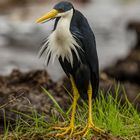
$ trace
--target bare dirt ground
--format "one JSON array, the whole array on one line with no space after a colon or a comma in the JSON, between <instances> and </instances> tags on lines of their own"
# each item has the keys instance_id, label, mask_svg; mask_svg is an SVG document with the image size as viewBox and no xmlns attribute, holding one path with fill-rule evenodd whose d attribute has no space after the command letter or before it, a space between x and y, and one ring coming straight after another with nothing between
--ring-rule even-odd
<instances>
[{"instance_id":1,"label":"bare dirt ground","mask_svg":"<svg viewBox=\"0 0 140 140\"><path fill-rule=\"evenodd\" d=\"M46 88L64 109L68 109L70 105L70 98L68 94L63 87L64 85L70 92L70 84L69 79L65 78L56 83L52 81L46 71L39 70L37 71L33 71L25 73L22 73L18 70L13 70L13 72L8 76L0 76L0 116L1 124L3 124L3 110L5 110L6 114L7 120L11 120L14 123L17 117L15 113L10 110L17 110L17 111L29 114L32 113L33 109L38 111L39 113L43 113L42 112L46 114L46 118L49 118L51 111L53 107L53 104L49 97L43 93L42 87ZM106 92L110 89L112 91L112 95L114 92L115 84L114 80L108 77L107 74L103 73L101 74L100 83L100 89ZM128 98L131 102L133 102L137 96L140 90L139 86L134 84L130 84L128 81L123 84L125 88ZM122 98L122 103L123 101L124 103L125 99L123 92L120 87L119 97ZM140 98L136 98L138 99L134 102L140 106Z\"/></svg>"},{"instance_id":2,"label":"bare dirt ground","mask_svg":"<svg viewBox=\"0 0 140 140\"><path fill-rule=\"evenodd\" d=\"M53 108L52 103L48 96L44 94L42 89L40 88L42 87L46 88L57 100L62 106L62 107L66 108L67 103L69 100L67 95L62 86L62 81L56 83L51 80L46 71L33 71L26 73L22 73L18 70L13 70L13 71L9 76L3 77L5 76L0 76L0 119L2 123L3 121L3 110L5 110L6 114L7 120L12 120L10 121L15 122L17 115L10 110L15 110L29 114L30 113L31 114L33 109L36 110L41 113L43 111L46 115L46 119L50 113L51 109Z\"/></svg>"}]
</instances>

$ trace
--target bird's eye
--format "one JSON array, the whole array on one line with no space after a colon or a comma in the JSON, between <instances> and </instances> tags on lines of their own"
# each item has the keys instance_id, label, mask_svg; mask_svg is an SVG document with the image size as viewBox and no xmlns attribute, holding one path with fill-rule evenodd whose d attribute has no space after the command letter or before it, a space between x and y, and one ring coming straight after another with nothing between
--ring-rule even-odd
<instances>
[{"instance_id":1,"label":"bird's eye","mask_svg":"<svg viewBox=\"0 0 140 140\"><path fill-rule=\"evenodd\" d=\"M65 11L63 9L59 9L60 14L61 13Z\"/></svg>"}]
</instances>

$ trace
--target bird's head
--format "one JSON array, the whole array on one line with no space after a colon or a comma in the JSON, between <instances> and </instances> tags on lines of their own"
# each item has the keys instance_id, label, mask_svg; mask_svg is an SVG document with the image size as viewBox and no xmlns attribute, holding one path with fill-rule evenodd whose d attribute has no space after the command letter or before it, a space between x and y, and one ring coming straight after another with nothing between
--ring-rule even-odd
<instances>
[{"instance_id":1,"label":"bird's head","mask_svg":"<svg viewBox=\"0 0 140 140\"><path fill-rule=\"evenodd\" d=\"M66 14L70 13L68 12L74 9L72 4L69 2L63 1L65 2L61 2L55 5L53 9L51 11L44 15L35 22L37 23L41 23L46 21L52 19L59 17L64 17L68 15Z\"/></svg>"}]
</instances>

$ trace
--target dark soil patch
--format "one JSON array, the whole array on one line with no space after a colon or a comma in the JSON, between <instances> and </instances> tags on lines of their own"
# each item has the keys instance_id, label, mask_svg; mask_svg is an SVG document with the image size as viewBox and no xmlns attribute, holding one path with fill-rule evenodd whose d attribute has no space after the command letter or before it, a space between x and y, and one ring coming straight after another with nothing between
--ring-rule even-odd
<instances>
[{"instance_id":1,"label":"dark soil patch","mask_svg":"<svg viewBox=\"0 0 140 140\"><path fill-rule=\"evenodd\" d=\"M110 67L105 70L106 73L113 78L114 78L119 81L125 82L128 81L135 84L140 85L140 49L138 50L133 49L129 55L124 59L123 60L119 60L114 66Z\"/></svg>"},{"instance_id":2,"label":"dark soil patch","mask_svg":"<svg viewBox=\"0 0 140 140\"><path fill-rule=\"evenodd\" d=\"M67 136L64 138L59 138L54 136L50 136L49 138L49 136L45 136L37 133L34 133L30 134L26 134L22 136L21 137L22 140L30 140L28 139L33 140L65 140L63 139L69 140L84 140L84 138L82 139L81 136L78 136L73 138L69 138L69 136ZM113 136L108 133L108 134L103 135L105 136L98 135L94 135L90 140L124 140L122 138L115 136ZM10 140L16 140L15 136L13 136L12 134L8 136L7 139Z\"/></svg>"},{"instance_id":3,"label":"dark soil patch","mask_svg":"<svg viewBox=\"0 0 140 140\"><path fill-rule=\"evenodd\" d=\"M61 106L64 109L68 109L71 104L69 94L64 90L63 85L64 87L65 85L70 92L70 84L69 79L65 78L56 83L52 81L50 77L47 73L48 72L40 70L36 71L33 71L25 73L23 73L18 70L13 70L13 72L8 76L0 76L0 129L3 130L3 126L4 114L5 111L7 121L11 121L12 124L14 124L18 116L18 115L11 110L15 110L27 114L32 114L33 110L35 110L39 113L45 113L46 119L50 119L49 118L53 109L54 105L48 96L44 94L42 88L41 90L41 86L48 90ZM123 84L127 94L128 99L133 103L135 101L135 106L138 105L138 109L140 109L140 97L135 100L138 94L140 90L139 86L127 82ZM113 79L109 78L107 74L105 73L101 73L100 82L100 87L106 94L108 90L112 90L111 94L115 97L115 82ZM123 89L121 87L119 93L118 99L122 98L122 103L125 102L125 97L123 93Z\"/></svg>"},{"instance_id":4,"label":"dark soil patch","mask_svg":"<svg viewBox=\"0 0 140 140\"><path fill-rule=\"evenodd\" d=\"M60 105L64 108L68 107L68 102L70 105L70 101L67 94L62 86L63 80L58 83L53 82L48 75L46 71L33 71L26 73L21 73L21 72L17 70L13 70L13 72L8 76L0 76L0 121L3 125L4 112L5 110L6 117L8 122L9 120L15 123L15 121L18 116L17 114L11 111L11 110L15 110L27 114L32 114L33 110L35 110L39 113L45 113L47 118L49 117L53 108L53 104L49 97L43 93L43 91L41 87L43 87L49 91L55 98Z\"/></svg>"},{"instance_id":5,"label":"dark soil patch","mask_svg":"<svg viewBox=\"0 0 140 140\"><path fill-rule=\"evenodd\" d=\"M137 84L139 87L140 85L140 22L138 21L130 21L130 23L129 23L127 28L128 30L132 30L136 33L136 37L137 39L133 49L132 49L127 57L123 59L118 61L115 65L112 66L107 68L104 70L105 72L106 73L113 78L114 78L119 81L123 82L127 82L128 81L132 83Z\"/></svg>"},{"instance_id":6,"label":"dark soil patch","mask_svg":"<svg viewBox=\"0 0 140 140\"><path fill-rule=\"evenodd\" d=\"M126 58L120 60L115 64L114 65L109 67L104 70L104 72L107 76L111 78L116 80L117 81L121 82L122 86L123 84L125 89L126 89L126 93L128 98L130 102L135 104L135 107L137 104L138 106L137 108L139 112L140 110L140 97L138 96L140 93L140 22L138 21L131 21L128 25L127 29L130 30L132 30L137 33L136 34L137 40L133 48L130 52ZM135 98L138 97L137 99ZM124 97L123 98L124 100ZM135 103L134 102L135 100Z\"/></svg>"},{"instance_id":7,"label":"dark soil patch","mask_svg":"<svg viewBox=\"0 0 140 140\"><path fill-rule=\"evenodd\" d=\"M106 137L100 137L94 136L90 139L93 140L124 140L122 138L113 136L109 134L107 134Z\"/></svg>"}]
</instances>

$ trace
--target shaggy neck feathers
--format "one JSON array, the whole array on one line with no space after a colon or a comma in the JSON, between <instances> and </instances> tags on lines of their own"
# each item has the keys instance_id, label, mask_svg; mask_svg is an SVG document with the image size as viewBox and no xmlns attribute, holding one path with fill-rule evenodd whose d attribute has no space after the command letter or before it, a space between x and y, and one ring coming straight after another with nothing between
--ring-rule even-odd
<instances>
[{"instance_id":1,"label":"shaggy neck feathers","mask_svg":"<svg viewBox=\"0 0 140 140\"><path fill-rule=\"evenodd\" d=\"M48 62L51 57L53 63L56 57L57 58L61 57L64 62L64 59L68 59L67 60L73 67L73 59L72 50L75 53L79 61L80 61L80 59L79 55L77 51L77 48L81 48L80 47L74 38L71 32L70 31L70 27L71 21L73 14L73 9L67 12L63 13L57 24L56 29L52 32L48 38L47 42L44 44L40 52L44 51L44 47L45 48L46 58L46 62Z\"/></svg>"}]
</instances>

